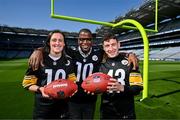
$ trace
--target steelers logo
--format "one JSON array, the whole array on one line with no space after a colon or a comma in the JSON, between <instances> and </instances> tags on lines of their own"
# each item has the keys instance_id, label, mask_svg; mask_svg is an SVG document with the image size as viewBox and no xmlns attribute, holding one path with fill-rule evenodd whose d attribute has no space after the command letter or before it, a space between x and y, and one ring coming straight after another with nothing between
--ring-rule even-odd
<instances>
[{"instance_id":1,"label":"steelers logo","mask_svg":"<svg viewBox=\"0 0 180 120\"><path fill-rule=\"evenodd\" d=\"M115 63L112 63L112 66L115 66Z\"/></svg>"},{"instance_id":2,"label":"steelers logo","mask_svg":"<svg viewBox=\"0 0 180 120\"><path fill-rule=\"evenodd\" d=\"M97 55L93 55L92 58L93 61L97 61L98 59Z\"/></svg>"},{"instance_id":3,"label":"steelers logo","mask_svg":"<svg viewBox=\"0 0 180 120\"><path fill-rule=\"evenodd\" d=\"M68 66L70 65L70 61L68 59L67 62L65 65Z\"/></svg>"},{"instance_id":4,"label":"steelers logo","mask_svg":"<svg viewBox=\"0 0 180 120\"><path fill-rule=\"evenodd\" d=\"M128 61L127 60L123 60L120 62L124 65L128 65Z\"/></svg>"}]
</instances>

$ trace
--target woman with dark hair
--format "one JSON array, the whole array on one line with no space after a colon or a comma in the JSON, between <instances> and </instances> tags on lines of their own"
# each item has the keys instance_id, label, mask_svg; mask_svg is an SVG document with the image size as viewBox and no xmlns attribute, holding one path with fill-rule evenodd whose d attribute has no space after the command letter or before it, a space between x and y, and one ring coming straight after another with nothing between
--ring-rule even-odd
<instances>
[{"instance_id":1,"label":"woman with dark hair","mask_svg":"<svg viewBox=\"0 0 180 120\"><path fill-rule=\"evenodd\" d=\"M67 79L75 81L76 79L73 64L71 58L65 54L64 50L65 44L65 38L64 34L60 31L59 30L55 30L51 32L50 32L47 38L47 40L45 44L45 51L43 55L43 66L39 66L38 70L33 71L31 67L29 67L25 75L24 79L22 83L23 87L30 91L35 92L35 102L34 106L33 119L58 119L65 118L68 108L67 99L58 100L50 98L47 94L44 93L44 86L50 83L54 80L59 79Z\"/></svg>"}]
</instances>

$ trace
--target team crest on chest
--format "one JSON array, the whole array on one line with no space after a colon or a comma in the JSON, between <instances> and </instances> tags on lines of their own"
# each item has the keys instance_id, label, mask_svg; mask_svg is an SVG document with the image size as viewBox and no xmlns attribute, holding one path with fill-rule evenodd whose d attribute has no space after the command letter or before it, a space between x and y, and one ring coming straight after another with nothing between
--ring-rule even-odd
<instances>
[{"instance_id":1,"label":"team crest on chest","mask_svg":"<svg viewBox=\"0 0 180 120\"><path fill-rule=\"evenodd\" d=\"M53 65L56 66L57 64L57 62L55 61L53 61Z\"/></svg>"},{"instance_id":2,"label":"team crest on chest","mask_svg":"<svg viewBox=\"0 0 180 120\"><path fill-rule=\"evenodd\" d=\"M88 61L84 58L83 61L84 62Z\"/></svg>"},{"instance_id":3,"label":"team crest on chest","mask_svg":"<svg viewBox=\"0 0 180 120\"><path fill-rule=\"evenodd\" d=\"M110 65L115 66L115 63L114 62Z\"/></svg>"},{"instance_id":4,"label":"team crest on chest","mask_svg":"<svg viewBox=\"0 0 180 120\"><path fill-rule=\"evenodd\" d=\"M92 58L93 61L97 61L98 59L97 55L93 55Z\"/></svg>"},{"instance_id":5,"label":"team crest on chest","mask_svg":"<svg viewBox=\"0 0 180 120\"><path fill-rule=\"evenodd\" d=\"M124 65L128 65L128 60L123 60L120 62Z\"/></svg>"},{"instance_id":6,"label":"team crest on chest","mask_svg":"<svg viewBox=\"0 0 180 120\"><path fill-rule=\"evenodd\" d=\"M70 61L68 59L67 62L65 65L68 66L70 65Z\"/></svg>"}]
</instances>

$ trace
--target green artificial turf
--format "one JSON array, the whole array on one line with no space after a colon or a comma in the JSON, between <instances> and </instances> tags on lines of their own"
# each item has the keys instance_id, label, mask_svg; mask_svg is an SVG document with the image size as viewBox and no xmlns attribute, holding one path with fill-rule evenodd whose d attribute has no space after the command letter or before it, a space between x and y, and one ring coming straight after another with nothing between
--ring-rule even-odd
<instances>
[{"instance_id":1,"label":"green artificial turf","mask_svg":"<svg viewBox=\"0 0 180 120\"><path fill-rule=\"evenodd\" d=\"M136 100L136 110L137 118L142 119L180 119L180 72L180 62L175 62L155 61L150 61L149 66L149 97L141 102L140 102Z\"/></svg>"},{"instance_id":2,"label":"green artificial turf","mask_svg":"<svg viewBox=\"0 0 180 120\"><path fill-rule=\"evenodd\" d=\"M31 119L32 117L33 98L33 94L23 88L21 85L22 80L25 72L27 68L27 59L22 59L24 60L18 59L20 60L2 61L0 61L0 103L0 119Z\"/></svg>"},{"instance_id":3,"label":"green artificial turf","mask_svg":"<svg viewBox=\"0 0 180 120\"><path fill-rule=\"evenodd\" d=\"M180 66L180 62L174 62L154 61L149 61L149 97L146 99L140 102L141 95L136 96L135 100L136 110L137 119L180 119ZM0 105L0 119L32 119L33 97L33 93L27 91L22 88L21 83L25 72L27 68L27 59L17 59L19 60L0 61ZM100 99L98 99L97 106L95 113L95 119L99 119L99 113ZM142 63L141 66L142 69Z\"/></svg>"}]
</instances>

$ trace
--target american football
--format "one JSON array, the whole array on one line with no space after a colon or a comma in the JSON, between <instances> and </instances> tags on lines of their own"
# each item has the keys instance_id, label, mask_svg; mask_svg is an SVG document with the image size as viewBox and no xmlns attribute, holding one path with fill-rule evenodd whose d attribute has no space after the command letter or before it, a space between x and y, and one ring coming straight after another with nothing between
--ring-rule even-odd
<instances>
[{"instance_id":1,"label":"american football","mask_svg":"<svg viewBox=\"0 0 180 120\"><path fill-rule=\"evenodd\" d=\"M78 87L77 87L76 83L75 83L72 81L64 79L57 79L59 80L55 80L49 84L45 86L44 90L45 94L46 94L55 99L64 99L70 97L76 92Z\"/></svg>"},{"instance_id":2,"label":"american football","mask_svg":"<svg viewBox=\"0 0 180 120\"><path fill-rule=\"evenodd\" d=\"M99 73L94 73L89 76L85 79L81 85L81 87L85 90L90 92L93 93L97 94L105 92L107 89L107 85L111 76L109 76L109 75L98 72Z\"/></svg>"}]
</instances>

